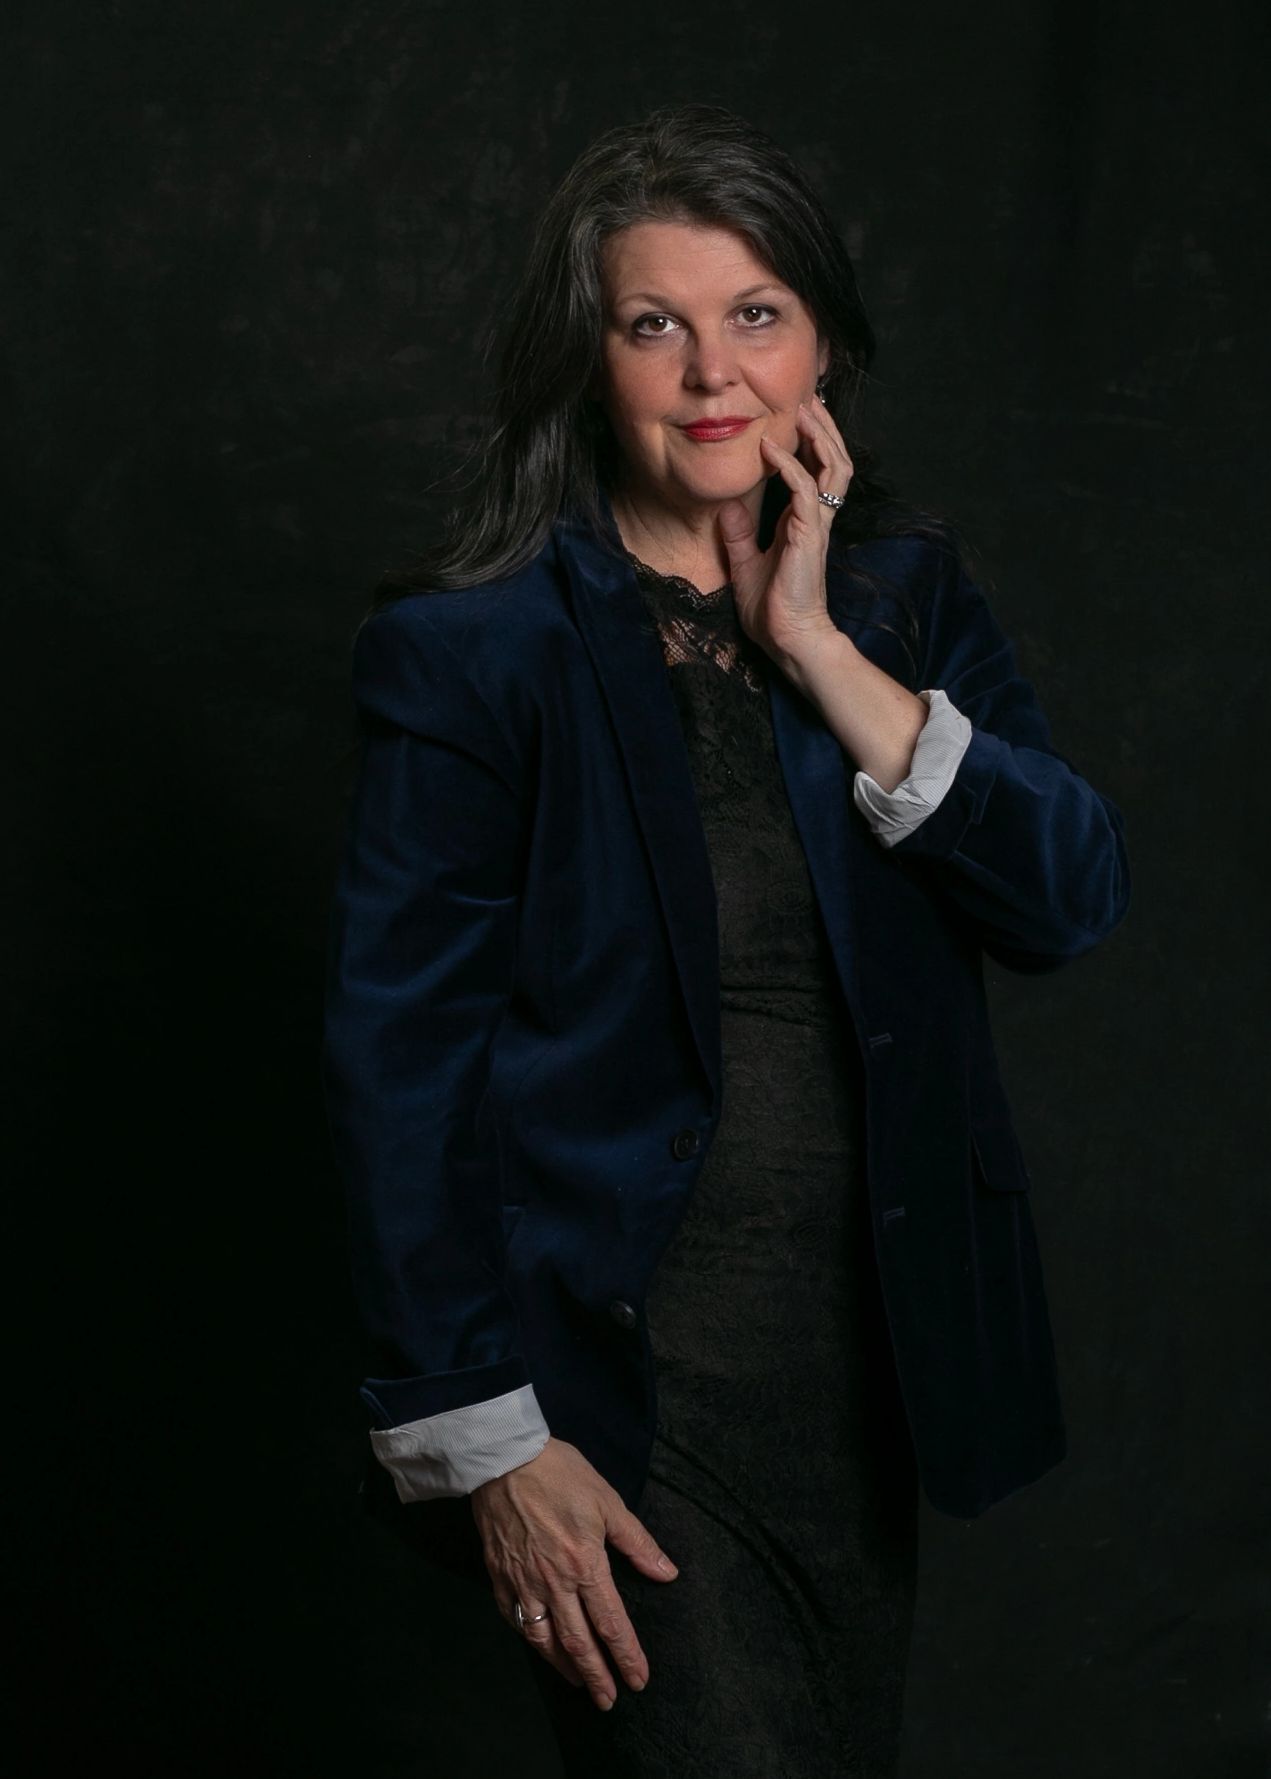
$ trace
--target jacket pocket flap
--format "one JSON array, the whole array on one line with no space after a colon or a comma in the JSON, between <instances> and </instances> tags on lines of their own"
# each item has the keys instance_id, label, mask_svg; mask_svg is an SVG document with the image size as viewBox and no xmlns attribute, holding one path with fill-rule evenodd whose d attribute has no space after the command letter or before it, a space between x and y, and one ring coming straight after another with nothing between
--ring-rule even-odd
<instances>
[{"instance_id":1,"label":"jacket pocket flap","mask_svg":"<svg viewBox=\"0 0 1271 1779\"><path fill-rule=\"evenodd\" d=\"M1018 1139L1012 1125L1000 1118L980 1119L973 1117L970 1126L972 1144L982 1182L991 1189L998 1191L1022 1191L1030 1188L1031 1180Z\"/></svg>"}]
</instances>

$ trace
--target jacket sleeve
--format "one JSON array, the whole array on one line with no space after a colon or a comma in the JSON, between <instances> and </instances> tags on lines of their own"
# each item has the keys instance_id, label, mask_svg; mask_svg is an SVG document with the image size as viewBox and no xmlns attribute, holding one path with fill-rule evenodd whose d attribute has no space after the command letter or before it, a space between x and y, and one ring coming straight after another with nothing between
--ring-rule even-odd
<instances>
[{"instance_id":1,"label":"jacket sleeve","mask_svg":"<svg viewBox=\"0 0 1271 1779\"><path fill-rule=\"evenodd\" d=\"M513 984L523 842L522 764L466 675L459 658L416 598L411 611L392 605L362 624L354 647L353 690L362 732L362 752L331 911L321 1067L331 1140L346 1192L353 1290L374 1358L360 1393L377 1426L371 1441L403 1500L463 1492L537 1454L548 1436L523 1356L515 1308L504 1286L504 1241L495 1140L481 1119L494 1039Z\"/></svg>"},{"instance_id":2,"label":"jacket sleeve","mask_svg":"<svg viewBox=\"0 0 1271 1779\"><path fill-rule=\"evenodd\" d=\"M1121 810L1098 792L1054 745L1033 685L1018 672L1015 650L1000 628L984 594L958 562L941 570L933 595L920 680L943 693L970 724L970 733L948 790L933 813L892 845L891 855L931 874L973 925L985 952L1005 967L1028 973L1046 972L1087 951L1119 925L1130 905L1130 875Z\"/></svg>"}]
</instances>

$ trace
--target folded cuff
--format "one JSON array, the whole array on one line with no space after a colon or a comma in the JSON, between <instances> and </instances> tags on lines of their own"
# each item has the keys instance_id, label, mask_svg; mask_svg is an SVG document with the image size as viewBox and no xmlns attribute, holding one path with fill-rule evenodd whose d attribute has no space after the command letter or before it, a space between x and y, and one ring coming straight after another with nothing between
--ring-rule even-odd
<instances>
[{"instance_id":1,"label":"folded cuff","mask_svg":"<svg viewBox=\"0 0 1271 1779\"><path fill-rule=\"evenodd\" d=\"M930 688L917 693L928 705L928 715L915 743L907 777L888 793L867 772L858 769L853 782L853 800L884 847L890 847L916 829L938 807L952 784L973 732L971 722L951 703L942 688Z\"/></svg>"},{"instance_id":2,"label":"folded cuff","mask_svg":"<svg viewBox=\"0 0 1271 1779\"><path fill-rule=\"evenodd\" d=\"M466 1495L482 1483L531 1460L541 1452L550 1434L531 1384L527 1384L492 1399L439 1412L429 1417L385 1430L371 1430L370 1439L376 1458L392 1475L399 1500L407 1503L436 1497Z\"/></svg>"}]
</instances>

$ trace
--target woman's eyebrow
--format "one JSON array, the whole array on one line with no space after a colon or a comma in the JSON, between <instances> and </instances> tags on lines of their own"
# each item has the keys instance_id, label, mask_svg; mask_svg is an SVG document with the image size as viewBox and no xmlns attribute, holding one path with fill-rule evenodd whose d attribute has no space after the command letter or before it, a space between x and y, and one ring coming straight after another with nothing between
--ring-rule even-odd
<instances>
[{"instance_id":1,"label":"woman's eyebrow","mask_svg":"<svg viewBox=\"0 0 1271 1779\"><path fill-rule=\"evenodd\" d=\"M670 308L676 305L662 294L648 291L638 291L625 294L618 299L618 306L631 301L643 301ZM764 281L736 293L730 301L739 302L747 298L766 291L781 293L786 287L771 281Z\"/></svg>"}]
</instances>

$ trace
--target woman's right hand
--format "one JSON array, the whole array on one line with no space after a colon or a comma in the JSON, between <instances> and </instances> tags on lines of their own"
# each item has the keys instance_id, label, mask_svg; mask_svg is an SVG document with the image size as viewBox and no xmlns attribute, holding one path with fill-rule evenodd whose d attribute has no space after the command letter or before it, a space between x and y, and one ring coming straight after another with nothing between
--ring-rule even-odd
<instances>
[{"instance_id":1,"label":"woman's right hand","mask_svg":"<svg viewBox=\"0 0 1271 1779\"><path fill-rule=\"evenodd\" d=\"M500 1612L515 1626L515 1601L527 1617L547 1610L551 1617L525 1626L522 1636L575 1685L587 1685L599 1709L610 1709L616 1697L616 1686L601 1647L603 1641L630 1688L641 1691L649 1676L648 1663L614 1581L605 1548L606 1537L646 1576L672 1581L679 1571L634 1513L574 1445L551 1436L537 1457L477 1487L469 1496Z\"/></svg>"}]
</instances>

